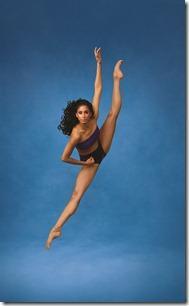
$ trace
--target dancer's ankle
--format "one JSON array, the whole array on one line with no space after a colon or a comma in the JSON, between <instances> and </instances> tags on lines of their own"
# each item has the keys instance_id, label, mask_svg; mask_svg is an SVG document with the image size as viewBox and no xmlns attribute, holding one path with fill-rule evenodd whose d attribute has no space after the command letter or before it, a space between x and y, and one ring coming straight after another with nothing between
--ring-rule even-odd
<instances>
[{"instance_id":1,"label":"dancer's ankle","mask_svg":"<svg viewBox=\"0 0 189 306\"><path fill-rule=\"evenodd\" d=\"M56 230L61 230L62 226L58 224L57 224L52 228Z\"/></svg>"}]
</instances>

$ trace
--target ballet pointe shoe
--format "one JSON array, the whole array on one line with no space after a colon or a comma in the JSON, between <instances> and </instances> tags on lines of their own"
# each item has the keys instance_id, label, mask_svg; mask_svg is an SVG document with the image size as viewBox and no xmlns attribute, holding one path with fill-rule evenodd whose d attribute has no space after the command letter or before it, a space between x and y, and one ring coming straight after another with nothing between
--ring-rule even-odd
<instances>
[{"instance_id":1,"label":"ballet pointe shoe","mask_svg":"<svg viewBox=\"0 0 189 306\"><path fill-rule=\"evenodd\" d=\"M53 239L55 239L62 236L61 227L59 227L61 226L57 227L56 226L52 228L50 232L47 240L45 246L46 249L49 249L51 246L51 242L52 244Z\"/></svg>"}]
</instances>

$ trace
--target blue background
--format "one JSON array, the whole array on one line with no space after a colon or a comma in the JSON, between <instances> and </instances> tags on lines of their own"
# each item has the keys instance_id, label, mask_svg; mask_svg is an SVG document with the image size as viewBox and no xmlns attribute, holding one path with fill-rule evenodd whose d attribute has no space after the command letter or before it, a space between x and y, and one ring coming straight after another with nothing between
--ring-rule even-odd
<instances>
[{"instance_id":1,"label":"blue background","mask_svg":"<svg viewBox=\"0 0 189 306\"><path fill-rule=\"evenodd\" d=\"M185 6L184 1L172 0L135 1L129 0L68 0L11 1L0 1L0 46L1 142L1 248L2 282L0 292L1 301L16 302L185 302ZM103 48L103 92L100 109L99 126L103 123L111 104L113 66L118 59L125 59L123 69L125 76L121 85L123 104L111 150L103 162L92 184L84 196L76 213L63 227L63 237L54 241L50 250L44 248L48 233L69 200L79 168L59 160L68 139L56 129L67 100L80 98L92 99L96 67L93 51L95 46Z\"/></svg>"}]
</instances>

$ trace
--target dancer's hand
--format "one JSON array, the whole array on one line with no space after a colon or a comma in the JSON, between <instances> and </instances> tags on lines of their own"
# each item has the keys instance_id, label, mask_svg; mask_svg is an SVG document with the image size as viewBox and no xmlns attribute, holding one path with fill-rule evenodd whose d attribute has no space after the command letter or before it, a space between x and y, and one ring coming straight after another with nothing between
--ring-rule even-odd
<instances>
[{"instance_id":1,"label":"dancer's hand","mask_svg":"<svg viewBox=\"0 0 189 306\"><path fill-rule=\"evenodd\" d=\"M94 52L95 58L97 63L101 63L102 61L102 59L101 48L96 49L98 48L96 47L95 46Z\"/></svg>"},{"instance_id":2,"label":"dancer's hand","mask_svg":"<svg viewBox=\"0 0 189 306\"><path fill-rule=\"evenodd\" d=\"M94 164L95 162L94 158L92 156L86 160L86 165L88 165L89 166Z\"/></svg>"}]
</instances>

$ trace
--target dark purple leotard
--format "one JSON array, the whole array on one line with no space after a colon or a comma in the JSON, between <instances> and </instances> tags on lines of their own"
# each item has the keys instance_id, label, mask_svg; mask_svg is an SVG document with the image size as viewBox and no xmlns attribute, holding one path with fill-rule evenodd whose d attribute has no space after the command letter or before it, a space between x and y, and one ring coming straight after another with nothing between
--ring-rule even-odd
<instances>
[{"instance_id":1,"label":"dark purple leotard","mask_svg":"<svg viewBox=\"0 0 189 306\"><path fill-rule=\"evenodd\" d=\"M97 125L95 132L94 130L94 132L89 138L84 141L77 144L76 147L78 149L85 150L89 148L90 148L91 145L94 144L97 139L98 139L100 130L99 129Z\"/></svg>"},{"instance_id":2,"label":"dark purple leotard","mask_svg":"<svg viewBox=\"0 0 189 306\"><path fill-rule=\"evenodd\" d=\"M99 139L100 129L99 131L98 125L97 127L93 134L86 140L76 145L76 148L79 149L83 150L88 149L97 139L98 141L98 145L97 149L96 149L92 152L88 154L84 155L80 155L80 159L81 161L85 161L92 156L94 158L95 162L95 163L100 164L103 159L106 155L106 154L103 149Z\"/></svg>"}]
</instances>

